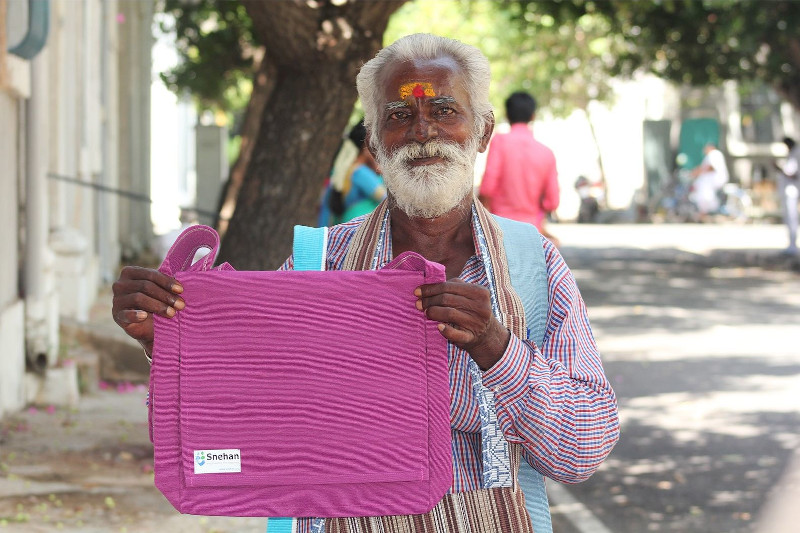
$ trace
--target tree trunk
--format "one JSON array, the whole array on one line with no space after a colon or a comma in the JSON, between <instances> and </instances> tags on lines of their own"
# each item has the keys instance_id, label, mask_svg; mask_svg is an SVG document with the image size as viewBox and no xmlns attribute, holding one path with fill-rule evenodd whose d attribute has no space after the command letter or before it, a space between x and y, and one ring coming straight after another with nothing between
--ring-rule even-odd
<instances>
[{"instance_id":1,"label":"tree trunk","mask_svg":"<svg viewBox=\"0 0 800 533\"><path fill-rule=\"evenodd\" d=\"M260 128L263 111L274 87L275 74L273 65L263 54L253 78L251 96L245 111L242 125L240 150L235 163L231 168L229 175L221 194L214 226L223 238L236 207L236 200L252 155L255 142Z\"/></svg>"},{"instance_id":2,"label":"tree trunk","mask_svg":"<svg viewBox=\"0 0 800 533\"><path fill-rule=\"evenodd\" d=\"M221 248L219 261L228 261L239 270L274 269L290 254L294 224L313 224L323 183L356 99L355 78L361 64L377 52L389 17L404 1L350 2L335 7L329 0L313 2L300 1L264 2L253 0L245 4L273 67L275 85L263 111L260 129L238 198L236 209Z\"/></svg>"}]
</instances>

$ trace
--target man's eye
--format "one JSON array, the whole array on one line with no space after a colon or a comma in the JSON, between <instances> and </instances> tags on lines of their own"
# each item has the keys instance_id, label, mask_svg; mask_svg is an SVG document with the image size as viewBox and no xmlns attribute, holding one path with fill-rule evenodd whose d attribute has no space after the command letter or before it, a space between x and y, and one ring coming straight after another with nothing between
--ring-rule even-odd
<instances>
[{"instance_id":1,"label":"man's eye","mask_svg":"<svg viewBox=\"0 0 800 533\"><path fill-rule=\"evenodd\" d=\"M401 111L395 111L389 114L388 118L390 119L388 120L403 120L407 118L408 118L409 114L407 111L399 110Z\"/></svg>"},{"instance_id":2,"label":"man's eye","mask_svg":"<svg viewBox=\"0 0 800 533\"><path fill-rule=\"evenodd\" d=\"M455 113L455 109L454 109L450 107L443 107L437 109L437 114L444 116L449 115L451 115Z\"/></svg>"}]
</instances>

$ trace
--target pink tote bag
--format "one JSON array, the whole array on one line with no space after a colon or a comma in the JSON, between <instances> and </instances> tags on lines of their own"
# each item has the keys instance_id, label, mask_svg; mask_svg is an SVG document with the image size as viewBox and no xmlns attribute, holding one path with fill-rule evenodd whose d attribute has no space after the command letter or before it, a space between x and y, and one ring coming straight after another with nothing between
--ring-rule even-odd
<instances>
[{"instance_id":1,"label":"pink tote bag","mask_svg":"<svg viewBox=\"0 0 800 533\"><path fill-rule=\"evenodd\" d=\"M171 249L159 270L177 278L183 286L186 308L171 319L155 317L155 339L150 381L150 430L154 447L155 484L178 511L189 514L243 516L343 517L425 513L440 501L452 483L447 342L415 306L414 287L446 279L443 267L412 253L401 254L382 270L353 272L289 271L235 271L227 264L211 269L219 240L213 229L203 226L188 227ZM213 251L192 265L194 254L203 247Z\"/></svg>"}]
</instances>

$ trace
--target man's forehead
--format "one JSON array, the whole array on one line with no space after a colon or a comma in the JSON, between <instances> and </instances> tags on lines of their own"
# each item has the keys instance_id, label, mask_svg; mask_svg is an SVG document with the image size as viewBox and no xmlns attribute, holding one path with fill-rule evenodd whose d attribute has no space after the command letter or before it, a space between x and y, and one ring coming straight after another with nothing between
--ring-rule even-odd
<instances>
[{"instance_id":1,"label":"man's forehead","mask_svg":"<svg viewBox=\"0 0 800 533\"><path fill-rule=\"evenodd\" d=\"M417 98L430 97L436 97L436 92L432 83L425 81L411 81L400 84L399 95L401 100L404 100L410 96Z\"/></svg>"},{"instance_id":2,"label":"man's forehead","mask_svg":"<svg viewBox=\"0 0 800 533\"><path fill-rule=\"evenodd\" d=\"M420 97L430 97L445 93L452 93L455 86L460 85L461 75L461 70L458 64L452 59L448 57L441 57L432 59L423 59L399 62L395 65L390 66L384 81L384 89L387 94L404 98L409 96Z\"/></svg>"}]
</instances>

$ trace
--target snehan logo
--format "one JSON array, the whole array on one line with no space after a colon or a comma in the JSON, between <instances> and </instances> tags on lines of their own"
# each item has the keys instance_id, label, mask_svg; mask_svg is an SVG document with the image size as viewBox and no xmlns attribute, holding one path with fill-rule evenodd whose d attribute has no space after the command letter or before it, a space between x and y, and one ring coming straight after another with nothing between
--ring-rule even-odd
<instances>
[{"instance_id":1,"label":"snehan logo","mask_svg":"<svg viewBox=\"0 0 800 533\"><path fill-rule=\"evenodd\" d=\"M239 449L221 449L207 450L194 450L194 474L241 473L241 457Z\"/></svg>"}]
</instances>

